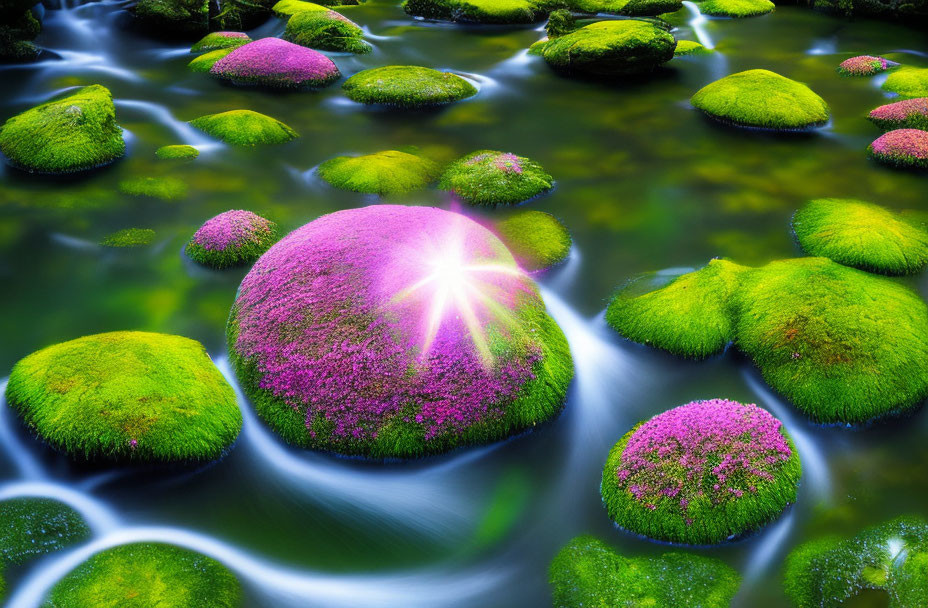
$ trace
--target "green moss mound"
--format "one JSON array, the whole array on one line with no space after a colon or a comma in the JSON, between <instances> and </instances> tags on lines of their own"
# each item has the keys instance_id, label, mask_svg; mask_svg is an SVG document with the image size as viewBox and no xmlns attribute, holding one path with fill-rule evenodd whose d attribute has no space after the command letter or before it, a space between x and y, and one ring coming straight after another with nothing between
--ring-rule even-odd
<instances>
[{"instance_id":1,"label":"green moss mound","mask_svg":"<svg viewBox=\"0 0 928 608\"><path fill-rule=\"evenodd\" d=\"M87 336L41 349L17 362L11 373L6 391L7 400L29 428L55 448L65 451L72 457L110 461L163 462L208 461L219 457L233 442L241 429L242 421L233 390L215 367L201 344L179 336L142 332L114 332Z\"/></svg>"},{"instance_id":2,"label":"green moss mound","mask_svg":"<svg viewBox=\"0 0 928 608\"><path fill-rule=\"evenodd\" d=\"M118 189L124 194L134 196L154 198L162 200L176 200L186 197L188 193L187 183L179 178L168 176L163 177L139 177L121 181Z\"/></svg>"},{"instance_id":3,"label":"green moss mound","mask_svg":"<svg viewBox=\"0 0 928 608\"><path fill-rule=\"evenodd\" d=\"M287 41L314 49L361 54L369 53L372 49L371 45L363 40L363 31L358 25L342 16L334 11L329 10L324 12L312 11L299 11L289 18L283 37Z\"/></svg>"},{"instance_id":4,"label":"green moss mound","mask_svg":"<svg viewBox=\"0 0 928 608\"><path fill-rule=\"evenodd\" d=\"M596 538L589 536L578 536L562 548L552 561L549 570L549 580L553 590L553 607L558 608L618 607L623 606L665 608L686 606L690 608L728 608L740 584L738 573L718 559L681 552L673 552L647 557L624 557Z\"/></svg>"},{"instance_id":5,"label":"green moss mound","mask_svg":"<svg viewBox=\"0 0 928 608\"><path fill-rule=\"evenodd\" d=\"M137 543L111 548L96 554L67 575L52 588L43 608L153 608L190 608L194 607L235 608L242 606L242 590L236 576L218 561L195 552L168 544Z\"/></svg>"},{"instance_id":6,"label":"green moss mound","mask_svg":"<svg viewBox=\"0 0 928 608\"><path fill-rule=\"evenodd\" d=\"M208 52L201 55L190 61L187 66L192 72L199 73L209 73L214 64L224 57L229 54L238 47L229 47Z\"/></svg>"},{"instance_id":7,"label":"green moss mound","mask_svg":"<svg viewBox=\"0 0 928 608\"><path fill-rule=\"evenodd\" d=\"M564 4L572 10L593 14L606 13L628 16L655 16L675 12L683 7L682 0L570 0Z\"/></svg>"},{"instance_id":8,"label":"green moss mound","mask_svg":"<svg viewBox=\"0 0 928 608\"><path fill-rule=\"evenodd\" d=\"M125 145L120 127L116 123L115 107L109 90L99 84L81 88L68 96L39 105L7 120L0 131L0 151L15 165L30 172L49 173L66 173L87 170L107 164L124 155Z\"/></svg>"},{"instance_id":9,"label":"green moss mound","mask_svg":"<svg viewBox=\"0 0 928 608\"><path fill-rule=\"evenodd\" d=\"M438 187L452 192L471 204L487 206L516 204L530 199L550 189L554 183L553 177L545 172L541 165L527 158L504 152L489 150L480 150L459 159L450 164L440 178Z\"/></svg>"},{"instance_id":10,"label":"green moss mound","mask_svg":"<svg viewBox=\"0 0 928 608\"><path fill-rule=\"evenodd\" d=\"M536 22L544 18L548 11L536 0L406 0L403 4L404 9L408 14L428 19L490 24L523 24Z\"/></svg>"},{"instance_id":11,"label":"green moss mound","mask_svg":"<svg viewBox=\"0 0 928 608\"><path fill-rule=\"evenodd\" d=\"M157 158L163 160L191 160L196 159L199 155L199 150L193 146L187 145L167 145L157 149L155 153Z\"/></svg>"},{"instance_id":12,"label":"green moss mound","mask_svg":"<svg viewBox=\"0 0 928 608\"><path fill-rule=\"evenodd\" d=\"M495 224L495 230L522 268L531 271L546 269L564 261L568 256L572 243L569 231L559 220L550 214L538 211L524 211L513 215Z\"/></svg>"},{"instance_id":13,"label":"green moss mound","mask_svg":"<svg viewBox=\"0 0 928 608\"><path fill-rule=\"evenodd\" d=\"M0 501L0 572L4 565L19 565L41 556L87 540L91 533L83 518L71 507L59 501L45 498L23 497Z\"/></svg>"},{"instance_id":14,"label":"green moss mound","mask_svg":"<svg viewBox=\"0 0 928 608\"><path fill-rule=\"evenodd\" d=\"M678 40L674 53L675 56L704 55L713 53L714 51L697 42L688 40Z\"/></svg>"},{"instance_id":15,"label":"green moss mound","mask_svg":"<svg viewBox=\"0 0 928 608\"><path fill-rule=\"evenodd\" d=\"M801 130L820 125L828 121L830 113L827 103L805 85L770 71L755 69L727 76L700 89L691 99L691 104L711 117L734 125L776 130Z\"/></svg>"},{"instance_id":16,"label":"green moss mound","mask_svg":"<svg viewBox=\"0 0 928 608\"><path fill-rule=\"evenodd\" d=\"M185 37L202 36L209 31L210 6L208 0L138 0L133 9L133 14L138 24L151 33L161 36Z\"/></svg>"},{"instance_id":17,"label":"green moss mound","mask_svg":"<svg viewBox=\"0 0 928 608\"><path fill-rule=\"evenodd\" d=\"M530 48L530 52L541 55L551 67L561 72L602 76L610 76L651 71L673 58L676 41L670 33L651 22L634 20L614 20L593 23L561 36L536 43Z\"/></svg>"},{"instance_id":18,"label":"green moss mound","mask_svg":"<svg viewBox=\"0 0 928 608\"><path fill-rule=\"evenodd\" d=\"M776 7L774 3L768 0L705 0L699 4L700 10L704 15L742 18L760 16L774 11Z\"/></svg>"},{"instance_id":19,"label":"green moss mound","mask_svg":"<svg viewBox=\"0 0 928 608\"><path fill-rule=\"evenodd\" d=\"M281 0L273 5L272 9L275 14L280 17L289 17L300 12L326 12L330 9L323 5L302 0Z\"/></svg>"},{"instance_id":20,"label":"green moss mound","mask_svg":"<svg viewBox=\"0 0 928 608\"><path fill-rule=\"evenodd\" d=\"M911 608L928 605L928 526L922 518L908 516L897 518L866 529L850 539L830 536L804 543L792 551L786 559L784 577L784 588L792 604L799 608L839 608L846 605L864 589L885 590L890 608Z\"/></svg>"},{"instance_id":21,"label":"green moss mound","mask_svg":"<svg viewBox=\"0 0 928 608\"><path fill-rule=\"evenodd\" d=\"M424 157L400 151L390 150L356 157L341 156L330 159L321 164L318 169L319 176L334 187L357 192L382 195L399 194L422 189L437 179L441 171L438 164Z\"/></svg>"},{"instance_id":22,"label":"green moss mound","mask_svg":"<svg viewBox=\"0 0 928 608\"><path fill-rule=\"evenodd\" d=\"M900 67L889 74L882 86L883 90L898 94L899 96L907 98L928 97L928 68Z\"/></svg>"},{"instance_id":23,"label":"green moss mound","mask_svg":"<svg viewBox=\"0 0 928 608\"><path fill-rule=\"evenodd\" d=\"M222 141L233 145L246 146L251 146L263 144L279 144L288 142L298 137L297 133L287 125L271 117L249 110L234 110L216 114L206 115L190 121L191 125Z\"/></svg>"},{"instance_id":24,"label":"green moss mound","mask_svg":"<svg viewBox=\"0 0 928 608\"><path fill-rule=\"evenodd\" d=\"M233 49L252 41L250 37L240 32L213 32L206 35L193 45L190 50L195 53L199 52L230 48Z\"/></svg>"},{"instance_id":25,"label":"green moss mound","mask_svg":"<svg viewBox=\"0 0 928 608\"><path fill-rule=\"evenodd\" d=\"M127 248L145 246L151 244L155 236L155 231L151 229L135 228L128 228L109 234L101 240L100 244L107 247L122 248Z\"/></svg>"},{"instance_id":26,"label":"green moss mound","mask_svg":"<svg viewBox=\"0 0 928 608\"><path fill-rule=\"evenodd\" d=\"M817 199L809 202L794 215L792 225L799 244L810 255L826 257L844 265L890 275L902 275L920 272L928 263L928 233L921 224L877 205L861 201L834 199Z\"/></svg>"},{"instance_id":27,"label":"green moss mound","mask_svg":"<svg viewBox=\"0 0 928 608\"><path fill-rule=\"evenodd\" d=\"M443 105L476 95L477 89L468 81L454 74L417 66L385 66L362 71L347 79L343 86L346 95L353 101L366 104L380 104L406 108L413 108Z\"/></svg>"}]
</instances>

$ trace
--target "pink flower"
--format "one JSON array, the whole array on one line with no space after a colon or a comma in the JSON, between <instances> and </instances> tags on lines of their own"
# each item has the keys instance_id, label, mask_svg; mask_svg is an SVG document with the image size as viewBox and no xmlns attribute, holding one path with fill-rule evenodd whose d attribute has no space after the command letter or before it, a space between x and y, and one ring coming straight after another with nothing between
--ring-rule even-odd
<instances>
[{"instance_id":1,"label":"pink flower","mask_svg":"<svg viewBox=\"0 0 928 608\"><path fill-rule=\"evenodd\" d=\"M862 76L872 75L886 70L889 64L886 59L879 57L865 55L850 58L842 62L839 66L838 71L843 74L847 75Z\"/></svg>"}]
</instances>

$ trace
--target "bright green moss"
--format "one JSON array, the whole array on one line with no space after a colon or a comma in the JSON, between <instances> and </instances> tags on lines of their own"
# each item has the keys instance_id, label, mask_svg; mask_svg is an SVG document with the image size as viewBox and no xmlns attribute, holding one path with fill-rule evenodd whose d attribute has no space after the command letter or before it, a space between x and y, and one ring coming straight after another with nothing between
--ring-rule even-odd
<instances>
[{"instance_id":1,"label":"bright green moss","mask_svg":"<svg viewBox=\"0 0 928 608\"><path fill-rule=\"evenodd\" d=\"M100 244L107 247L123 248L144 246L151 244L155 236L155 231L151 229L135 228L127 228L113 233L103 238Z\"/></svg>"},{"instance_id":2,"label":"bright green moss","mask_svg":"<svg viewBox=\"0 0 928 608\"><path fill-rule=\"evenodd\" d=\"M237 48L237 47L219 49L205 53L195 58L189 62L187 66L192 72L199 73L209 73L214 64Z\"/></svg>"},{"instance_id":3,"label":"bright green moss","mask_svg":"<svg viewBox=\"0 0 928 608\"><path fill-rule=\"evenodd\" d=\"M738 573L718 559L680 552L673 552L651 557L624 557L602 542L590 536L578 536L562 548L552 561L549 570L549 580L553 588L553 608L611 608L615 607L658 608L685 607L692 608L728 608L740 584Z\"/></svg>"},{"instance_id":4,"label":"bright green moss","mask_svg":"<svg viewBox=\"0 0 928 608\"><path fill-rule=\"evenodd\" d=\"M406 0L403 5L404 10L411 15L430 19L492 24L511 24L532 23L541 19L547 14L547 10L534 0Z\"/></svg>"},{"instance_id":5,"label":"bright green moss","mask_svg":"<svg viewBox=\"0 0 928 608\"><path fill-rule=\"evenodd\" d=\"M187 145L168 145L157 149L155 153L158 159L167 160L193 160L199 156L199 150L193 146Z\"/></svg>"},{"instance_id":6,"label":"bright green moss","mask_svg":"<svg viewBox=\"0 0 928 608\"><path fill-rule=\"evenodd\" d=\"M747 268L722 259L716 259L700 270L682 275L656 290L640 293L649 283L646 277L637 278L621 289L612 297L606 312L606 322L629 340L663 349L680 356L702 358L721 352L732 339L732 323L728 308L729 299L739 285L740 277Z\"/></svg>"},{"instance_id":7,"label":"bright green moss","mask_svg":"<svg viewBox=\"0 0 928 608\"><path fill-rule=\"evenodd\" d=\"M320 4L309 2L302 0L281 0L274 4L272 9L275 14L280 17L289 17L299 12L325 12L331 10Z\"/></svg>"},{"instance_id":8,"label":"bright green moss","mask_svg":"<svg viewBox=\"0 0 928 608\"><path fill-rule=\"evenodd\" d=\"M399 151L390 150L356 157L341 156L330 159L321 164L318 169L319 176L333 186L352 191L380 195L399 194L422 189L437 179L441 171L438 164L421 156Z\"/></svg>"},{"instance_id":9,"label":"bright green moss","mask_svg":"<svg viewBox=\"0 0 928 608\"><path fill-rule=\"evenodd\" d=\"M701 55L710 54L714 52L713 50L706 47L698 42L687 40L678 40L674 53L675 56Z\"/></svg>"},{"instance_id":10,"label":"bright green moss","mask_svg":"<svg viewBox=\"0 0 928 608\"><path fill-rule=\"evenodd\" d=\"M739 18L751 17L763 15L775 11L775 4L768 0L705 0L699 3L700 11L704 14L712 16L734 17Z\"/></svg>"},{"instance_id":11,"label":"bright green moss","mask_svg":"<svg viewBox=\"0 0 928 608\"><path fill-rule=\"evenodd\" d=\"M204 461L218 458L235 440L243 422L233 392L200 343L180 336L142 332L113 332L83 337L39 350L16 363L11 373L6 391L7 399L29 428L51 445L75 458L117 461L169 462Z\"/></svg>"},{"instance_id":12,"label":"bright green moss","mask_svg":"<svg viewBox=\"0 0 928 608\"><path fill-rule=\"evenodd\" d=\"M347 79L342 88L351 100L366 104L381 104L407 108L443 105L476 95L477 89L468 81L454 74L417 66L386 66L362 71Z\"/></svg>"},{"instance_id":13,"label":"bright green moss","mask_svg":"<svg viewBox=\"0 0 928 608\"><path fill-rule=\"evenodd\" d=\"M676 41L668 31L648 21L628 20L613 20L593 23L561 36L533 44L530 51L543 57L552 68L567 73L577 73L604 76L609 76L650 71L673 58Z\"/></svg>"},{"instance_id":14,"label":"bright green moss","mask_svg":"<svg viewBox=\"0 0 928 608\"><path fill-rule=\"evenodd\" d=\"M882 207L861 201L834 199L819 199L808 202L793 217L792 225L799 244L810 255L826 257L844 265L885 274L896 275L912 274L922 271L928 263L928 233L921 224Z\"/></svg>"},{"instance_id":15,"label":"bright green moss","mask_svg":"<svg viewBox=\"0 0 928 608\"><path fill-rule=\"evenodd\" d=\"M133 13L137 22L153 34L163 36L201 36L207 33L209 29L209 23L210 9L208 0L139 0L133 8Z\"/></svg>"},{"instance_id":16,"label":"bright green moss","mask_svg":"<svg viewBox=\"0 0 928 608\"><path fill-rule=\"evenodd\" d=\"M572 10L593 14L606 13L629 16L654 16L679 11L682 7L682 0L567 0L566 5Z\"/></svg>"},{"instance_id":17,"label":"bright green moss","mask_svg":"<svg viewBox=\"0 0 928 608\"><path fill-rule=\"evenodd\" d=\"M14 164L26 170L43 173L65 173L86 170L107 164L124 155L125 147L120 127L116 123L115 107L109 90L99 84L82 88L65 97L39 105L7 120L0 131L0 150Z\"/></svg>"},{"instance_id":18,"label":"bright green moss","mask_svg":"<svg viewBox=\"0 0 928 608\"><path fill-rule=\"evenodd\" d=\"M572 243L570 235L566 227L552 215L538 211L522 211L496 223L495 228L501 239L507 246L522 268L531 271L549 268L565 260L569 253Z\"/></svg>"},{"instance_id":19,"label":"bright green moss","mask_svg":"<svg viewBox=\"0 0 928 608\"><path fill-rule=\"evenodd\" d=\"M363 40L363 31L358 25L342 16L334 11L329 10L324 12L306 11L298 12L289 18L283 37L287 41L314 49L362 54L369 53L372 49L371 45Z\"/></svg>"},{"instance_id":20,"label":"bright green moss","mask_svg":"<svg viewBox=\"0 0 928 608\"><path fill-rule=\"evenodd\" d=\"M190 550L166 544L138 543L114 547L96 554L67 575L52 588L43 608L194 608L237 608L242 606L242 592L240 584L234 574L218 561Z\"/></svg>"},{"instance_id":21,"label":"bright green moss","mask_svg":"<svg viewBox=\"0 0 928 608\"><path fill-rule=\"evenodd\" d=\"M829 119L829 108L825 101L805 85L767 70L755 69L727 76L700 89L690 100L693 105L715 119L741 126L779 130L799 130L823 124Z\"/></svg>"},{"instance_id":22,"label":"bright green moss","mask_svg":"<svg viewBox=\"0 0 928 608\"><path fill-rule=\"evenodd\" d=\"M271 117L249 110L233 110L216 114L206 115L190 121L191 125L229 144L244 146L250 146L262 144L278 144L288 142L299 136L296 132L285 124Z\"/></svg>"},{"instance_id":23,"label":"bright green moss","mask_svg":"<svg viewBox=\"0 0 928 608\"><path fill-rule=\"evenodd\" d=\"M194 53L229 48L233 49L252 41L250 37L239 32L212 32L201 39L193 45L190 50Z\"/></svg>"},{"instance_id":24,"label":"bright green moss","mask_svg":"<svg viewBox=\"0 0 928 608\"><path fill-rule=\"evenodd\" d=\"M90 536L90 530L82 518L72 507L55 500L44 498L23 497L0 501L0 572L4 565L19 565L41 556L87 540Z\"/></svg>"},{"instance_id":25,"label":"bright green moss","mask_svg":"<svg viewBox=\"0 0 928 608\"><path fill-rule=\"evenodd\" d=\"M163 177L138 177L120 181L119 190L124 194L135 196L155 198L163 200L175 200L186 197L188 193L188 186L182 179L170 176Z\"/></svg>"},{"instance_id":26,"label":"bright green moss","mask_svg":"<svg viewBox=\"0 0 928 608\"><path fill-rule=\"evenodd\" d=\"M438 185L440 189L452 191L470 204L485 206L516 204L532 198L550 189L554 182L553 177L545 172L541 165L527 158L504 152L489 150L480 150L459 159L450 164L442 175Z\"/></svg>"},{"instance_id":27,"label":"bright green moss","mask_svg":"<svg viewBox=\"0 0 928 608\"><path fill-rule=\"evenodd\" d=\"M839 608L846 605L864 589L874 589L886 591L889 608L913 608L928 605L928 524L918 517L900 517L866 529L848 540L832 536L804 543L792 551L785 561L784 585L787 596L797 608Z\"/></svg>"},{"instance_id":28,"label":"bright green moss","mask_svg":"<svg viewBox=\"0 0 928 608\"><path fill-rule=\"evenodd\" d=\"M902 97L907 98L928 97L928 68L900 67L889 74L882 86L883 90L895 93Z\"/></svg>"}]
</instances>

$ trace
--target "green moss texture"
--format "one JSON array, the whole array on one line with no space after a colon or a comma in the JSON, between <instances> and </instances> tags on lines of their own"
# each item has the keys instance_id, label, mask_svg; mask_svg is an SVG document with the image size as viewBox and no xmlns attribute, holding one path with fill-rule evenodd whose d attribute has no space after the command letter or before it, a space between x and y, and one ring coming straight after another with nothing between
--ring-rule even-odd
<instances>
[{"instance_id":1,"label":"green moss texture","mask_svg":"<svg viewBox=\"0 0 928 608\"><path fill-rule=\"evenodd\" d=\"M20 565L28 561L89 539L91 532L81 516L71 507L61 502L47 498L31 497L23 497L0 501L0 572L4 565Z\"/></svg>"},{"instance_id":2,"label":"green moss texture","mask_svg":"<svg viewBox=\"0 0 928 608\"><path fill-rule=\"evenodd\" d=\"M342 88L351 100L365 104L379 104L407 108L412 108L444 105L476 95L477 89L468 81L454 74L417 66L385 66L365 70L354 75L345 81Z\"/></svg>"},{"instance_id":3,"label":"green moss texture","mask_svg":"<svg viewBox=\"0 0 928 608\"><path fill-rule=\"evenodd\" d=\"M234 110L215 114L202 116L191 121L191 125L203 131L211 136L233 145L248 146L286 143L298 137L297 133L287 125L271 117L249 110Z\"/></svg>"},{"instance_id":4,"label":"green moss texture","mask_svg":"<svg viewBox=\"0 0 928 608\"><path fill-rule=\"evenodd\" d=\"M531 271L546 269L563 262L568 256L572 243L569 231L559 220L550 214L538 211L522 211L498 222L494 226L496 232L512 253L521 267L526 270Z\"/></svg>"},{"instance_id":5,"label":"green moss texture","mask_svg":"<svg viewBox=\"0 0 928 608\"><path fill-rule=\"evenodd\" d=\"M491 150L479 150L454 161L446 168L439 181L438 188L452 192L470 204L482 206L509 205L523 202L541 194L552 188L554 181L553 177L545 172L542 166L533 160L510 153Z\"/></svg>"},{"instance_id":6,"label":"green moss texture","mask_svg":"<svg viewBox=\"0 0 928 608\"><path fill-rule=\"evenodd\" d=\"M371 53L372 46L363 40L363 30L356 24L332 10L323 12L311 11L299 11L289 18L283 37L287 41L314 49L339 52L346 52L360 54Z\"/></svg>"},{"instance_id":7,"label":"green moss texture","mask_svg":"<svg viewBox=\"0 0 928 608\"><path fill-rule=\"evenodd\" d=\"M193 146L187 145L167 145L157 149L155 153L157 158L163 160L193 160L199 156L199 150Z\"/></svg>"},{"instance_id":8,"label":"green moss texture","mask_svg":"<svg viewBox=\"0 0 928 608\"><path fill-rule=\"evenodd\" d=\"M396 150L388 150L371 154L353 157L349 156L339 156L323 162L318 169L319 176L330 184L338 188L358 192L381 195L400 194L423 189L438 178L441 170L438 164L424 157Z\"/></svg>"},{"instance_id":9,"label":"green moss texture","mask_svg":"<svg viewBox=\"0 0 928 608\"><path fill-rule=\"evenodd\" d=\"M155 236L155 231L151 229L139 228L127 228L115 232L108 235L101 240L100 244L107 247L120 248L127 248L144 246L151 244Z\"/></svg>"}]
</instances>

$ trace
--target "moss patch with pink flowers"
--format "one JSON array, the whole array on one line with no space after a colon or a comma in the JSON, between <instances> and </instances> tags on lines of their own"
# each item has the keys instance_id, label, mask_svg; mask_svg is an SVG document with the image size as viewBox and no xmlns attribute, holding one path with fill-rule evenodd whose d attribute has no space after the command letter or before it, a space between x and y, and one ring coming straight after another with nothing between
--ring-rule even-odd
<instances>
[{"instance_id":1,"label":"moss patch with pink flowers","mask_svg":"<svg viewBox=\"0 0 928 608\"><path fill-rule=\"evenodd\" d=\"M229 210L206 221L196 232L186 246L185 251L190 258L203 265L220 269L249 263L255 260L269 248L278 238L277 224L251 212L242 210Z\"/></svg>"},{"instance_id":2,"label":"moss patch with pink flowers","mask_svg":"<svg viewBox=\"0 0 928 608\"><path fill-rule=\"evenodd\" d=\"M215 62L210 69L211 74L235 84L250 85L272 88L292 88L323 87L340 78L340 72L334 63L326 56L314 50L276 38L264 38L236 48L229 54Z\"/></svg>"},{"instance_id":3,"label":"moss patch with pink flowers","mask_svg":"<svg viewBox=\"0 0 928 608\"><path fill-rule=\"evenodd\" d=\"M843 76L871 76L886 71L892 65L887 60L881 57L865 55L850 58L845 60L838 65L837 72Z\"/></svg>"},{"instance_id":4,"label":"moss patch with pink flowers","mask_svg":"<svg viewBox=\"0 0 928 608\"><path fill-rule=\"evenodd\" d=\"M545 172L540 164L527 158L506 152L490 150L479 150L455 161L447 167L439 182L439 188L450 191L471 204L483 206L508 205L519 203L539 195L550 189L554 183L553 177Z\"/></svg>"},{"instance_id":5,"label":"moss patch with pink flowers","mask_svg":"<svg viewBox=\"0 0 928 608\"><path fill-rule=\"evenodd\" d=\"M897 102L881 106L869 112L869 119L884 131L900 129L917 129L928 131L928 97L922 97Z\"/></svg>"},{"instance_id":6,"label":"moss patch with pink flowers","mask_svg":"<svg viewBox=\"0 0 928 608\"><path fill-rule=\"evenodd\" d=\"M871 157L880 162L902 168L928 169L928 131L917 129L897 129L886 133L878 138L867 148Z\"/></svg>"}]
</instances>

